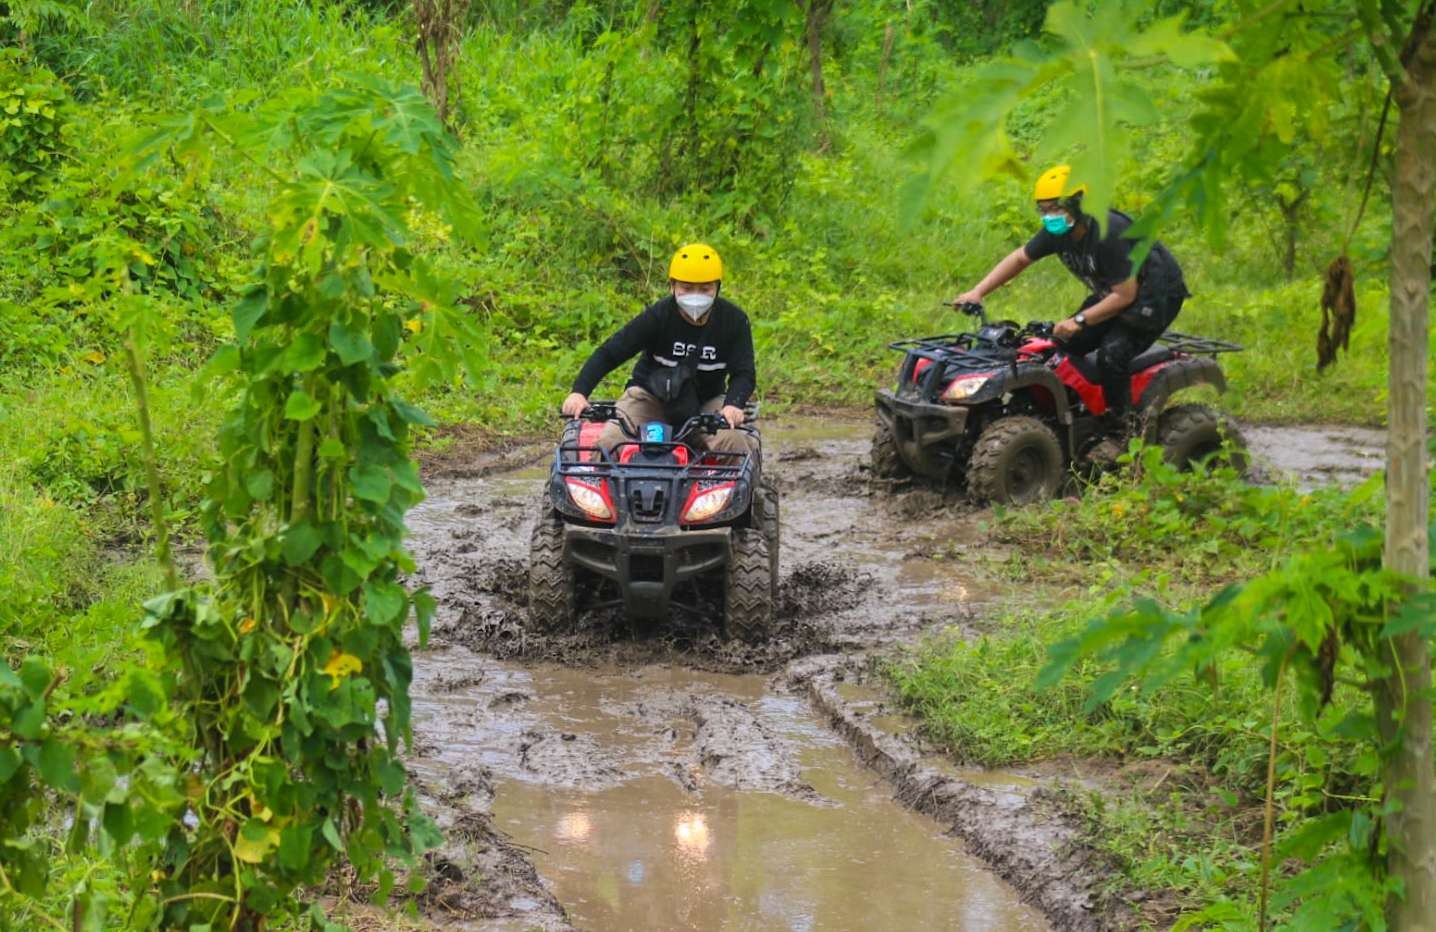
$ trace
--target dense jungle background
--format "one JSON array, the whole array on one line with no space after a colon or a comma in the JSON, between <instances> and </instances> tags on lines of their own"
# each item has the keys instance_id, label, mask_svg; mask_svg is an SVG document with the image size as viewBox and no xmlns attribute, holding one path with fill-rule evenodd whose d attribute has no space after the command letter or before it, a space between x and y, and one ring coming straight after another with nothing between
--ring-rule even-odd
<instances>
[{"instance_id":1,"label":"dense jungle background","mask_svg":"<svg viewBox=\"0 0 1436 932\"><path fill-rule=\"evenodd\" d=\"M423 494L408 453L439 457L546 434L580 364L601 340L666 289L666 261L679 243L709 241L725 258L723 292L752 316L765 414L864 415L897 361L888 340L966 327L947 302L1035 230L1030 186L1083 95L1059 82L1022 98L1007 121L1010 167L992 172L989 152L949 152L941 173L926 175L944 118L989 87L995 58L1042 52L1049 4L1035 0L543 0L10 0L0 3L0 627L9 672L1 686L0 925L13 928L208 927L203 923L331 922L289 898L321 885L341 854L383 890L423 879L402 869L436 840L405 791L397 748L407 728L407 652L374 688L356 685L394 655L412 610L424 626L433 601L404 592L403 511ZM1277 918L1300 923L1335 912L1375 928L1392 881L1379 866L1380 770L1356 654L1340 654L1358 680L1313 667L1314 692L1276 693L1292 724L1271 756L1271 651L1182 659L1146 692L1111 685L1135 660L1048 650L1141 594L1148 624L1174 626L1227 584L1274 571L1291 583L1327 570L1287 562L1306 548L1372 557L1336 536L1380 522L1380 479L1349 490L1250 485L1230 471L1179 475L1148 457L1146 468L1049 507L996 514L983 529L1007 547L991 574L1050 594L1017 602L978 637L935 636L884 663L896 694L959 759L995 765L1075 757L1163 761L1177 774L1127 802L1066 791L1116 868L1114 886L1165 891L1159 920L1255 927L1264 834L1279 839ZM1245 345L1224 361L1230 389L1219 403L1242 424L1385 425L1393 131L1379 135L1388 85L1373 49L1346 36L1353 19L1331 3L1301 20L1307 56L1248 129L1263 140L1261 168L1234 176L1212 220L1173 210L1159 233L1184 266L1192 293L1176 328ZM1181 168L1219 68L1155 53L1135 75L1153 110L1111 166L1114 205L1139 215ZM1043 263L989 300L993 313L1025 320L1065 317L1084 294L1058 263ZM1159 1L1123 7L1134 31L1165 21L1227 40L1266 3ZM1357 312L1345 353L1317 372L1323 275L1343 249L1351 256ZM288 732L292 701L324 723L296 738ZM227 668L240 660L276 671L263 689ZM328 763L288 790L284 759ZM318 454L317 479L293 460L291 446Z\"/></svg>"}]
</instances>

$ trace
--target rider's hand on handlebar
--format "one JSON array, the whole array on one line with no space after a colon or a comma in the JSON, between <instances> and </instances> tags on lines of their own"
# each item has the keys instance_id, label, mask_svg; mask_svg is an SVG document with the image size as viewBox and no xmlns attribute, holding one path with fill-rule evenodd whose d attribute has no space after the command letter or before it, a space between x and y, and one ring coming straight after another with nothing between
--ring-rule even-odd
<instances>
[{"instance_id":1,"label":"rider's hand on handlebar","mask_svg":"<svg viewBox=\"0 0 1436 932\"><path fill-rule=\"evenodd\" d=\"M720 413L731 428L737 428L745 421L745 414L743 409L732 405L724 405L721 410Z\"/></svg>"},{"instance_id":2,"label":"rider's hand on handlebar","mask_svg":"<svg viewBox=\"0 0 1436 932\"><path fill-rule=\"evenodd\" d=\"M1057 322L1053 328L1053 335L1057 340L1065 342L1076 336L1082 329L1078 323L1072 318L1068 318Z\"/></svg>"},{"instance_id":3,"label":"rider's hand on handlebar","mask_svg":"<svg viewBox=\"0 0 1436 932\"><path fill-rule=\"evenodd\" d=\"M574 392L567 396L561 406L561 410L564 415L571 418L578 418L589 406L589 402L586 396L578 392Z\"/></svg>"},{"instance_id":4,"label":"rider's hand on handlebar","mask_svg":"<svg viewBox=\"0 0 1436 932\"><path fill-rule=\"evenodd\" d=\"M981 304L983 300L983 295L975 289L963 293L954 298L952 304L956 307L960 307L965 304Z\"/></svg>"}]
</instances>

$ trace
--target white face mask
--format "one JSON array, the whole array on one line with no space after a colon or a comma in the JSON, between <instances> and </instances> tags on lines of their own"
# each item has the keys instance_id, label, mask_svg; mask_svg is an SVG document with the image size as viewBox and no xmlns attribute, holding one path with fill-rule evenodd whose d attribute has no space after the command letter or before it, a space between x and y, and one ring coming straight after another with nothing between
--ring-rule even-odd
<instances>
[{"instance_id":1,"label":"white face mask","mask_svg":"<svg viewBox=\"0 0 1436 932\"><path fill-rule=\"evenodd\" d=\"M697 322L707 314L714 302L714 297L706 294L690 294L675 297L681 311L690 321Z\"/></svg>"}]
</instances>

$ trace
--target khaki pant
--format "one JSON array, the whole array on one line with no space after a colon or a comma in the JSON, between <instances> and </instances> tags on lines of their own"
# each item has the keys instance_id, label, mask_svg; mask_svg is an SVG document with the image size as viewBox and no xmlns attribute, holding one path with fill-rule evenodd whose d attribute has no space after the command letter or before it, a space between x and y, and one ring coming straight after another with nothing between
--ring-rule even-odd
<instances>
[{"instance_id":1,"label":"khaki pant","mask_svg":"<svg viewBox=\"0 0 1436 932\"><path fill-rule=\"evenodd\" d=\"M664 419L663 406L659 399L643 388L631 386L625 390L616 403L618 411L635 430L643 424ZM699 434L692 438L693 446L719 452L756 454L758 446L752 435L745 431L725 429L713 435ZM599 435L599 445L609 452L628 439L617 421L610 421ZM702 409L704 413L718 413L723 406L724 396L718 396L703 404Z\"/></svg>"}]
</instances>

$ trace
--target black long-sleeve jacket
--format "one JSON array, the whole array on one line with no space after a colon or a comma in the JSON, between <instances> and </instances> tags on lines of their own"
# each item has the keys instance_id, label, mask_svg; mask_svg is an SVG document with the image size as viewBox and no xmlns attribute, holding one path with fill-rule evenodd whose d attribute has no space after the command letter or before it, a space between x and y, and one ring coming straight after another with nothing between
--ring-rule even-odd
<instances>
[{"instance_id":1,"label":"black long-sleeve jacket","mask_svg":"<svg viewBox=\"0 0 1436 932\"><path fill-rule=\"evenodd\" d=\"M650 375L660 367L686 367L693 370L699 402L725 394L725 404L743 407L756 387L756 369L750 324L746 313L734 303L717 296L705 324L695 327L682 313L671 294L653 303L595 350L580 371L571 390L587 396L606 375L640 352L628 385L648 388Z\"/></svg>"}]
</instances>

